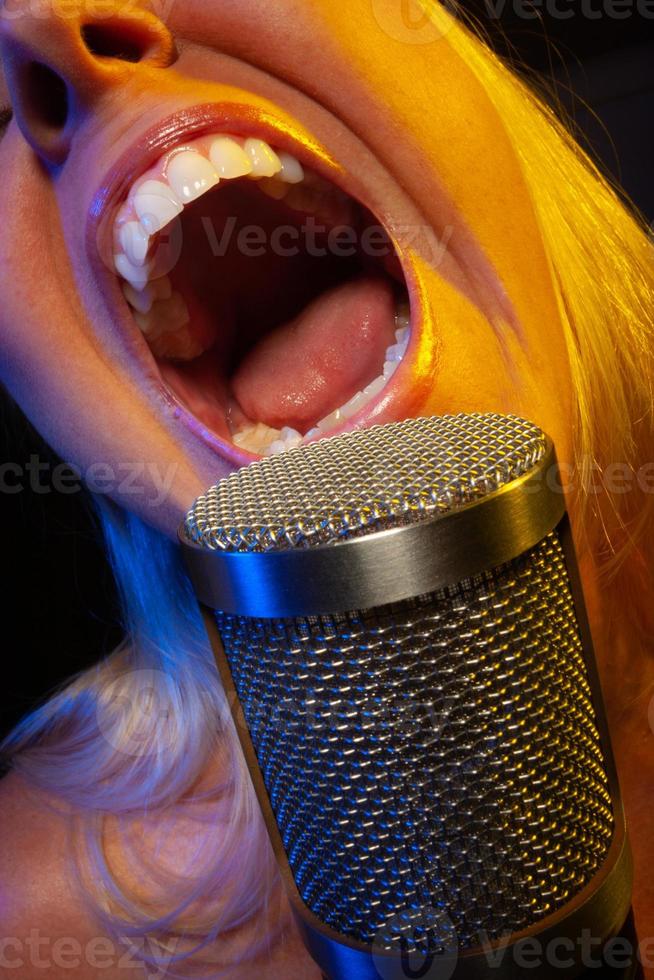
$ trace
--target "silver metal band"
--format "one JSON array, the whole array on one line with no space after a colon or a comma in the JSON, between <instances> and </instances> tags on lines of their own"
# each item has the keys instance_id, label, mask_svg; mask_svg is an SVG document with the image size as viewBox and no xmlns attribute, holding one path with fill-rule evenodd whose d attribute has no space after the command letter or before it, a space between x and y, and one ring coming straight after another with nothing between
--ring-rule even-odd
<instances>
[{"instance_id":1,"label":"silver metal band","mask_svg":"<svg viewBox=\"0 0 654 980\"><path fill-rule=\"evenodd\" d=\"M540 463L528 473L479 500L425 521L317 547L264 553L215 551L190 542L180 528L179 536L187 568L198 597L205 606L233 614L261 618L324 615L384 605L434 591L510 561L536 545L557 526L565 512L564 496L558 481L558 467L552 442Z\"/></svg>"}]
</instances>

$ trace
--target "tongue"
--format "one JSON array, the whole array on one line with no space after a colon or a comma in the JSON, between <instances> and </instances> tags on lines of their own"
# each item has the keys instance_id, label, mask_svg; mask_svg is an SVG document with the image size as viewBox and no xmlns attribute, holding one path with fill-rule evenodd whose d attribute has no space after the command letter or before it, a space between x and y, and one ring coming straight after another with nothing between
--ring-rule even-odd
<instances>
[{"instance_id":1,"label":"tongue","mask_svg":"<svg viewBox=\"0 0 654 980\"><path fill-rule=\"evenodd\" d=\"M395 301L392 287L385 279L369 276L334 287L314 300L295 318L266 336L249 352L239 366L232 380L233 393L240 407L249 419L277 428L291 426L303 434L381 374L386 348L394 342L394 326Z\"/></svg>"}]
</instances>

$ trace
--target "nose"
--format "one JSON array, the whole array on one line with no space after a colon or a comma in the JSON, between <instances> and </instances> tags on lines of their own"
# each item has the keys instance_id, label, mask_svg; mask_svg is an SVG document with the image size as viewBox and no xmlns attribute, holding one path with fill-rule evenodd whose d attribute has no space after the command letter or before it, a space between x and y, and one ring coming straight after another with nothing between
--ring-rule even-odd
<instances>
[{"instance_id":1,"label":"nose","mask_svg":"<svg viewBox=\"0 0 654 980\"><path fill-rule=\"evenodd\" d=\"M177 57L173 38L163 21L137 3L127 4L122 0L91 4L84 0L7 0L0 8L0 54L16 120L25 138L42 160L56 166L66 161L74 136L81 122L100 102L144 68L168 68Z\"/></svg>"}]
</instances>

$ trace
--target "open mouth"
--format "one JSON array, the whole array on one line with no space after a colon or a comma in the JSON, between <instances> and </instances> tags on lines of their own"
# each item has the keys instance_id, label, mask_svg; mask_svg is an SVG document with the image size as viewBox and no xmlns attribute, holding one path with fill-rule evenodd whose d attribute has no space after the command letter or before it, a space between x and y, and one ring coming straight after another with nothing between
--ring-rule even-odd
<instances>
[{"instance_id":1,"label":"open mouth","mask_svg":"<svg viewBox=\"0 0 654 980\"><path fill-rule=\"evenodd\" d=\"M134 182L115 218L113 233L114 263L134 319L147 342L164 381L177 400L214 435L253 455L275 454L357 424L358 417L380 398L405 356L410 340L409 300L403 270L389 234L369 210L330 181L261 139L217 133L186 141L171 150Z\"/></svg>"}]
</instances>

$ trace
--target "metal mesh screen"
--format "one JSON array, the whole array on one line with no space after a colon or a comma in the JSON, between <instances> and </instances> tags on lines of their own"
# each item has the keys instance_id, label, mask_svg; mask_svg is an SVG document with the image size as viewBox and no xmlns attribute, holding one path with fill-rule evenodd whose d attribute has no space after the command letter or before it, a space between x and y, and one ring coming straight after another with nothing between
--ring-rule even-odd
<instances>
[{"instance_id":1,"label":"metal mesh screen","mask_svg":"<svg viewBox=\"0 0 654 980\"><path fill-rule=\"evenodd\" d=\"M310 546L368 534L379 529L411 523L461 507L496 490L533 468L544 456L547 444L544 434L534 424L516 417L487 414L417 419L346 434L255 463L230 475L197 500L185 523L188 539L213 550L262 552Z\"/></svg>"},{"instance_id":2,"label":"metal mesh screen","mask_svg":"<svg viewBox=\"0 0 654 980\"><path fill-rule=\"evenodd\" d=\"M524 928L559 908L588 883L603 862L612 839L612 806L562 551L554 533L530 554L507 566L431 596L366 612L317 619L260 620L217 614L218 627L295 881L305 903L322 921L344 935L388 949L396 948L402 935L409 949L433 952L452 943L451 924L461 949Z\"/></svg>"},{"instance_id":3,"label":"metal mesh screen","mask_svg":"<svg viewBox=\"0 0 654 980\"><path fill-rule=\"evenodd\" d=\"M295 881L306 906L337 932L380 948L395 949L401 938L411 948L433 953L453 942L449 922L461 949L523 929L564 905L593 878L605 859L614 833L611 800L583 653L560 543L554 532L531 552L506 565L443 591L392 606L321 618L258 620L217 613L219 631ZM211 550L262 551L311 547L418 521L462 507L514 481L544 458L549 443L536 425L511 416L469 415L415 420L345 435L253 464L227 478L198 500L185 522L187 538Z\"/></svg>"}]
</instances>

